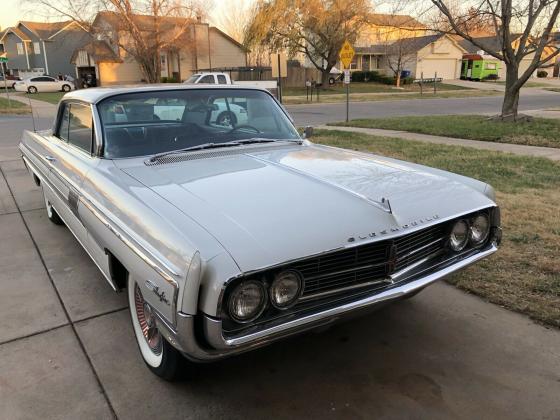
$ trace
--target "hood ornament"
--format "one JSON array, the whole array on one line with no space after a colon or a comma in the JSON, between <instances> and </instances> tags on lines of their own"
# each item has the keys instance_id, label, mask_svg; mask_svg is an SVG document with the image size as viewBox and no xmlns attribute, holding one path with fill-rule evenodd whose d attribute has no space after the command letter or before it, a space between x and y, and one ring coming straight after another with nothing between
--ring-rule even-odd
<instances>
[{"instance_id":1,"label":"hood ornament","mask_svg":"<svg viewBox=\"0 0 560 420\"><path fill-rule=\"evenodd\" d=\"M392 209L390 202L388 198L382 197L380 202L379 203L384 210L391 214L393 214Z\"/></svg>"}]
</instances>

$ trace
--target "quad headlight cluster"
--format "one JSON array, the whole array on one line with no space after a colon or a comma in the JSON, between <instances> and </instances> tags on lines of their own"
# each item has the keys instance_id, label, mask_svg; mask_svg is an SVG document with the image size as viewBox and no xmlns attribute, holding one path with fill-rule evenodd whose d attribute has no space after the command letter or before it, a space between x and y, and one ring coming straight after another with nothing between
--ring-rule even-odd
<instances>
[{"instance_id":1,"label":"quad headlight cluster","mask_svg":"<svg viewBox=\"0 0 560 420\"><path fill-rule=\"evenodd\" d=\"M269 303L276 309L283 310L290 308L297 302L301 294L303 286L302 278L298 271L291 270L287 270L277 273L268 287L262 281L254 280L250 280L244 281L235 287L229 296L228 303L229 316L236 321L242 323L251 322L261 315Z\"/></svg>"},{"instance_id":2,"label":"quad headlight cluster","mask_svg":"<svg viewBox=\"0 0 560 420\"><path fill-rule=\"evenodd\" d=\"M461 219L455 222L451 229L449 236L449 246L454 252L459 252L465 249L469 244L472 246L478 246L484 243L488 237L490 232L490 223L488 215L484 213L481 213L469 219Z\"/></svg>"}]
</instances>

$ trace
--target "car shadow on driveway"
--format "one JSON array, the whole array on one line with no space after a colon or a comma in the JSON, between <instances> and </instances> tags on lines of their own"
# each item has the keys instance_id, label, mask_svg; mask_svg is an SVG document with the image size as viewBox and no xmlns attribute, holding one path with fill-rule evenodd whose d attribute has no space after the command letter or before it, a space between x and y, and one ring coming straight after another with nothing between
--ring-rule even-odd
<instances>
[{"instance_id":1,"label":"car shadow on driveway","mask_svg":"<svg viewBox=\"0 0 560 420\"><path fill-rule=\"evenodd\" d=\"M533 323L462 293L449 285L435 285L411 301L403 301L359 319L335 326L323 333L308 333L259 350L216 363L195 366L194 373L187 369L181 382L170 384L156 378L144 365L136 347L127 310L78 323L77 329L119 418L166 417L288 418L384 418L525 418L560 414L560 403L554 396L560 389L560 377L543 370L543 362L526 357L559 340L558 334L539 328L542 342L521 342L523 331L512 333L501 328L523 319L526 328L534 328ZM560 360L551 356L548 362L559 368Z\"/></svg>"}]
</instances>

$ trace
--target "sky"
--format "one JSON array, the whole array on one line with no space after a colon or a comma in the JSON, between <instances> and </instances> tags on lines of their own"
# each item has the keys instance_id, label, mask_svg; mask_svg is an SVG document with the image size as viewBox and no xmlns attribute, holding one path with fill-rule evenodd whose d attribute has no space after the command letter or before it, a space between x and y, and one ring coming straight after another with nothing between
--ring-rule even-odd
<instances>
[{"instance_id":1,"label":"sky","mask_svg":"<svg viewBox=\"0 0 560 420\"><path fill-rule=\"evenodd\" d=\"M0 14L0 28L4 28L15 25L19 20L32 20L43 21L47 20L43 16L33 13L33 7L24 1L20 0L0 0L2 12ZM236 0L213 0L214 6L210 12L210 17L216 15L221 6L227 2Z\"/></svg>"}]
</instances>

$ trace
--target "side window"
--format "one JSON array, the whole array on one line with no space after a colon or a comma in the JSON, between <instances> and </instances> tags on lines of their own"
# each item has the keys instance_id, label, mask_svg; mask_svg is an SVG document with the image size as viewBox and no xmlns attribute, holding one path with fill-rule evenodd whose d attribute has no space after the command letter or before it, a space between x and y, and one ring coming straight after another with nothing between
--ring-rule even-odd
<instances>
[{"instance_id":1,"label":"side window","mask_svg":"<svg viewBox=\"0 0 560 420\"><path fill-rule=\"evenodd\" d=\"M90 106L73 103L70 106L69 118L68 141L71 144L91 154L93 133L93 121Z\"/></svg>"},{"instance_id":2,"label":"side window","mask_svg":"<svg viewBox=\"0 0 560 420\"><path fill-rule=\"evenodd\" d=\"M207 75L203 77L202 77L198 83L209 84L213 84L215 83L213 75Z\"/></svg>"},{"instance_id":3,"label":"side window","mask_svg":"<svg viewBox=\"0 0 560 420\"><path fill-rule=\"evenodd\" d=\"M217 77L218 79L218 83L221 84L227 84L227 81L225 75L218 75Z\"/></svg>"},{"instance_id":4,"label":"side window","mask_svg":"<svg viewBox=\"0 0 560 420\"><path fill-rule=\"evenodd\" d=\"M65 104L62 113L58 131L58 136L61 140L68 141L69 118L69 112L70 106L69 104Z\"/></svg>"}]
</instances>

